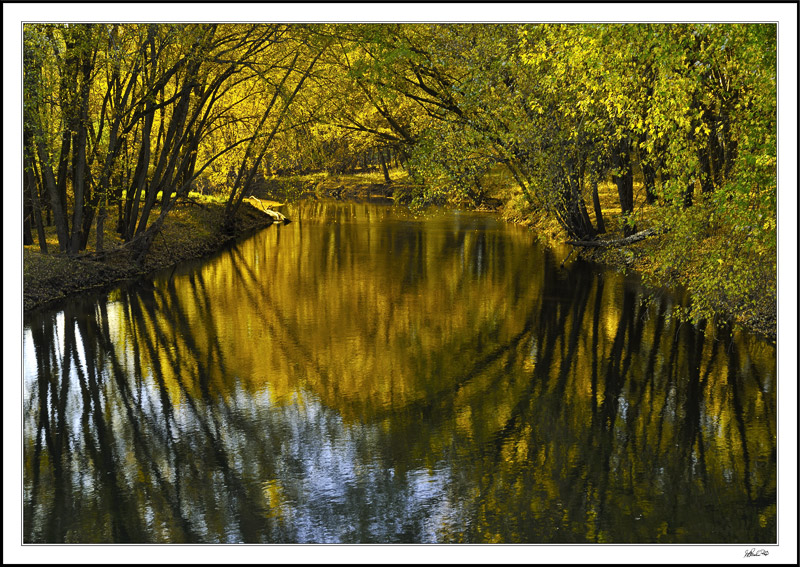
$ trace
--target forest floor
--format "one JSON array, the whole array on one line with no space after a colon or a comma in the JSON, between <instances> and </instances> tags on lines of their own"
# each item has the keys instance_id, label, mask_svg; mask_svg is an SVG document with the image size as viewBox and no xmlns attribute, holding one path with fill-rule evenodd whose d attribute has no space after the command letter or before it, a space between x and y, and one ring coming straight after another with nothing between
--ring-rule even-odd
<instances>
[{"instance_id":1,"label":"forest floor","mask_svg":"<svg viewBox=\"0 0 800 567\"><path fill-rule=\"evenodd\" d=\"M214 252L226 243L253 230L272 224L272 219L248 202L243 203L238 213L232 234L222 230L224 203L211 199L196 198L179 204L168 216L148 252L141 262L135 263L113 227L113 222L107 222L103 257L99 259L94 250L95 239L91 238L86 251L72 258L60 252L54 226L45 228L49 254L42 254L38 244L23 246L23 308L25 312L53 304L70 296L92 290L107 289L124 281L134 279L174 265L182 261L206 256ZM267 206L278 207L278 202L263 202Z\"/></svg>"}]
</instances>

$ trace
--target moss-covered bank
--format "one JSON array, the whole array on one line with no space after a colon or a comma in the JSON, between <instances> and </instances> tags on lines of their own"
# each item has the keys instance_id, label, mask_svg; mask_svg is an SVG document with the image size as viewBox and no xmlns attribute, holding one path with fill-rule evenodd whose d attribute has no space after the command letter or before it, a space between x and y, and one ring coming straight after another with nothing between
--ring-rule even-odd
<instances>
[{"instance_id":1,"label":"moss-covered bank","mask_svg":"<svg viewBox=\"0 0 800 567\"><path fill-rule=\"evenodd\" d=\"M216 251L228 242L259 228L272 224L273 220L249 203L243 203L236 218L232 231L223 230L223 204L211 201L203 203L186 202L171 212L144 259L137 264L112 231L106 232L107 242L102 256L97 255L90 245L86 253L73 258L58 252L57 241L48 239L50 254L42 254L37 245L25 246L23 252L23 310L27 312L49 305L75 294L112 287L121 282L146 275L186 260L204 257Z\"/></svg>"}]
</instances>

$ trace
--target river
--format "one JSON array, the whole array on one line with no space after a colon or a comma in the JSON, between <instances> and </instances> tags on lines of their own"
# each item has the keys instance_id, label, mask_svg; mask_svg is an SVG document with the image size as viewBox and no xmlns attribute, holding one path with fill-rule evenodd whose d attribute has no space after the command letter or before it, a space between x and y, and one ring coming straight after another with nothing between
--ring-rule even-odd
<instances>
[{"instance_id":1,"label":"river","mask_svg":"<svg viewBox=\"0 0 800 567\"><path fill-rule=\"evenodd\" d=\"M77 297L58 307L26 315L23 332L23 537L25 542L322 543L704 543L775 542L777 518L776 347L754 336L679 323L668 315L687 298L663 291L650 296L635 277L574 260L540 246L530 232L486 214L433 209L419 214L384 202L305 201L288 207L289 224L263 229L201 262L191 262L107 293Z\"/></svg>"}]
</instances>

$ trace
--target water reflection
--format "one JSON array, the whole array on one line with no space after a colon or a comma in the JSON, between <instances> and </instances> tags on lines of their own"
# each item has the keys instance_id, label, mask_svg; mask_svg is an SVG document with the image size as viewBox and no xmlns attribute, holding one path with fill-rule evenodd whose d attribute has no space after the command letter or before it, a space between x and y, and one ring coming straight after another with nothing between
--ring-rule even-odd
<instances>
[{"instance_id":1,"label":"water reflection","mask_svg":"<svg viewBox=\"0 0 800 567\"><path fill-rule=\"evenodd\" d=\"M24 531L27 542L770 542L776 541L775 348L752 338L668 321L674 297L661 296L647 309L640 304L639 286L619 275L574 262L561 270L551 253L536 246L528 233L477 214L433 212L419 219L407 211L371 204L310 202L291 210L292 224L267 229L205 263L183 266L173 275L29 317L25 323Z\"/></svg>"}]
</instances>

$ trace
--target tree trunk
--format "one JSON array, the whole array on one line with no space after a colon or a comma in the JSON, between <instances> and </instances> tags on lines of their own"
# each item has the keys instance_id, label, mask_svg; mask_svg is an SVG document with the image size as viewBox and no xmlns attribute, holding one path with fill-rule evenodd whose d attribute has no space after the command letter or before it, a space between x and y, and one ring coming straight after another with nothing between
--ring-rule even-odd
<instances>
[{"instance_id":1,"label":"tree trunk","mask_svg":"<svg viewBox=\"0 0 800 567\"><path fill-rule=\"evenodd\" d=\"M99 182L96 193L95 204L98 208L96 226L96 248L98 252L102 251L104 244L104 223L107 216L107 210L109 189L109 185L113 176L114 165L116 164L121 148L124 142L120 143L118 136L118 131L120 124L122 118L118 115L112 124L109 136L109 141L108 150ZM122 180L121 182L121 171L118 175L117 185L121 194ZM117 108L119 108L119 98Z\"/></svg>"},{"instance_id":2,"label":"tree trunk","mask_svg":"<svg viewBox=\"0 0 800 567\"><path fill-rule=\"evenodd\" d=\"M688 183L683 195L683 207L686 208L693 206L693 197L695 189L695 180L692 178Z\"/></svg>"},{"instance_id":3,"label":"tree trunk","mask_svg":"<svg viewBox=\"0 0 800 567\"><path fill-rule=\"evenodd\" d=\"M60 202L60 214L64 217L62 222L58 218L59 214L54 206L53 211L56 218L56 224L63 222L65 229L65 240L63 245L59 234L59 245L61 250L71 254L72 248L70 234L69 214L67 206L67 181L70 176L74 177L74 157L72 171L70 171L70 154L74 155L75 150L72 146L81 122L81 112L79 108L78 95L75 90L79 82L80 61L75 34L78 28L72 28L71 33L65 33L64 67L59 87L59 96L62 104L63 124L62 141L56 180L56 188Z\"/></svg>"},{"instance_id":4,"label":"tree trunk","mask_svg":"<svg viewBox=\"0 0 800 567\"><path fill-rule=\"evenodd\" d=\"M80 251L83 238L83 219L85 203L89 201L87 193L88 186L86 182L87 172L86 149L88 133L87 131L91 65L89 54L84 54L81 67L82 72L77 127L76 133L73 144L73 169L74 173L73 182L74 203L73 212L72 234L68 253L72 255L76 254Z\"/></svg>"},{"instance_id":5,"label":"tree trunk","mask_svg":"<svg viewBox=\"0 0 800 567\"><path fill-rule=\"evenodd\" d=\"M139 200L147 182L147 176L150 159L150 134L152 126L154 112L149 111L150 103L147 102L145 109L144 125L141 138L141 146L134 176L133 183L128 192L125 207L123 222L123 240L128 241L132 239L138 216L138 212Z\"/></svg>"},{"instance_id":6,"label":"tree trunk","mask_svg":"<svg viewBox=\"0 0 800 567\"><path fill-rule=\"evenodd\" d=\"M612 155L612 161L614 168L614 181L617 186L623 221L623 232L626 237L636 233L636 226L630 222L633 212L633 174L631 165L630 144L630 138L624 137L613 150Z\"/></svg>"},{"instance_id":7,"label":"tree trunk","mask_svg":"<svg viewBox=\"0 0 800 567\"><path fill-rule=\"evenodd\" d=\"M722 143L723 147L724 175L725 179L729 179L735 161L738 153L738 142L731 138L730 125L729 120L724 120L722 129L723 139Z\"/></svg>"},{"instance_id":8,"label":"tree trunk","mask_svg":"<svg viewBox=\"0 0 800 567\"><path fill-rule=\"evenodd\" d=\"M639 149L639 161L641 164L644 181L644 185L647 204L654 204L657 199L656 188L655 184L656 178L656 169L653 164L655 156L653 154L658 153L659 142L657 137L653 138L654 148L653 152L647 152L645 143L648 139L647 133L641 134ZM652 63L648 62L645 66L643 75L646 79L645 100L651 100L654 94L654 86L656 78Z\"/></svg>"},{"instance_id":9,"label":"tree trunk","mask_svg":"<svg viewBox=\"0 0 800 567\"><path fill-rule=\"evenodd\" d=\"M644 181L644 186L646 194L646 202L649 204L654 204L658 198L655 190L656 178L656 172L654 167L648 163L642 164L642 169Z\"/></svg>"},{"instance_id":10,"label":"tree trunk","mask_svg":"<svg viewBox=\"0 0 800 567\"><path fill-rule=\"evenodd\" d=\"M574 237L578 239L591 239L595 237L596 233L587 212L580 189L582 182L582 167L576 168L574 158L566 158L563 163L563 167L556 175L554 181L559 187L559 195L556 203L557 215L564 228Z\"/></svg>"},{"instance_id":11,"label":"tree trunk","mask_svg":"<svg viewBox=\"0 0 800 567\"><path fill-rule=\"evenodd\" d=\"M35 156L35 148L30 148L31 156L32 171L31 173L37 192L35 201L38 203L39 213L39 221L43 222L44 226L52 226L51 213L49 203L45 198L44 189L44 185L42 177L38 168Z\"/></svg>"},{"instance_id":12,"label":"tree trunk","mask_svg":"<svg viewBox=\"0 0 800 567\"><path fill-rule=\"evenodd\" d=\"M51 165L47 162L48 156L42 142L37 139L37 147L39 154L43 177L45 181L50 200L55 225L59 243L59 247L62 252L66 252L67 248L68 235L68 231L66 223L66 215L57 188Z\"/></svg>"},{"instance_id":13,"label":"tree trunk","mask_svg":"<svg viewBox=\"0 0 800 567\"><path fill-rule=\"evenodd\" d=\"M85 199L82 228L81 233L80 250L85 250L88 244L91 229L99 202L99 196L97 190L91 190L95 187L95 183L91 174L91 170L87 168L87 193Z\"/></svg>"},{"instance_id":14,"label":"tree trunk","mask_svg":"<svg viewBox=\"0 0 800 567\"><path fill-rule=\"evenodd\" d=\"M127 193L122 224L122 236L127 243L133 239L139 213L139 204L142 193L147 191L148 185L148 173L151 157L151 135L155 112L153 97L148 97L145 101L142 110L142 127L140 141L141 148L138 156L132 184ZM152 90L158 82L155 76L155 63L157 56L155 41L156 24L148 24L147 39L142 48L142 56L153 63L148 72L142 71L144 87ZM147 51L149 47L149 57Z\"/></svg>"},{"instance_id":15,"label":"tree trunk","mask_svg":"<svg viewBox=\"0 0 800 567\"><path fill-rule=\"evenodd\" d=\"M383 173L385 183L387 184L391 183L391 180L389 174L383 149L379 148L377 150L379 154L381 168Z\"/></svg>"},{"instance_id":16,"label":"tree trunk","mask_svg":"<svg viewBox=\"0 0 800 567\"><path fill-rule=\"evenodd\" d=\"M582 163L576 171L572 171L569 179L572 195L573 215L577 223L584 238L594 238L597 233L592 223L587 210L583 195L583 180L585 171L585 167Z\"/></svg>"},{"instance_id":17,"label":"tree trunk","mask_svg":"<svg viewBox=\"0 0 800 567\"><path fill-rule=\"evenodd\" d=\"M602 234L606 232L602 210L598 190L598 182L596 177L592 177L592 192L593 204L596 220L598 234Z\"/></svg>"},{"instance_id":18,"label":"tree trunk","mask_svg":"<svg viewBox=\"0 0 800 567\"><path fill-rule=\"evenodd\" d=\"M568 213L574 234L580 238L594 238L597 234L591 222L582 197L573 193L572 200L570 204L570 209Z\"/></svg>"},{"instance_id":19,"label":"tree trunk","mask_svg":"<svg viewBox=\"0 0 800 567\"><path fill-rule=\"evenodd\" d=\"M101 198L97 215L96 224L96 252L102 252L104 245L104 222L107 216L106 202L106 198Z\"/></svg>"},{"instance_id":20,"label":"tree trunk","mask_svg":"<svg viewBox=\"0 0 800 567\"><path fill-rule=\"evenodd\" d=\"M720 139L720 134L717 120L711 121L711 131L708 143L708 154L710 159L711 177L715 190L721 188L724 182L724 154L723 145Z\"/></svg>"},{"instance_id":21,"label":"tree trunk","mask_svg":"<svg viewBox=\"0 0 800 567\"><path fill-rule=\"evenodd\" d=\"M64 224L64 239L63 244L59 233L59 246L62 252L66 252L68 248L70 231L67 207L67 177L69 173L68 168L71 143L70 126L65 125L65 132L63 133L61 149L58 166L57 175L54 180L56 184L55 189L57 194L59 205L57 206L53 202L51 196L51 203L56 225Z\"/></svg>"},{"instance_id":22,"label":"tree trunk","mask_svg":"<svg viewBox=\"0 0 800 567\"><path fill-rule=\"evenodd\" d=\"M31 230L32 225L36 226L37 233L40 249L43 253L47 254L47 246L42 217L41 206L39 196L39 190L40 184L37 180L35 158L35 151L32 145L34 141L33 134L29 125L25 123L23 130L25 177L23 188L27 187L26 203L29 203L29 216L26 231L26 240L25 244L33 244L33 240Z\"/></svg>"},{"instance_id":23,"label":"tree trunk","mask_svg":"<svg viewBox=\"0 0 800 567\"><path fill-rule=\"evenodd\" d=\"M23 183L23 245L33 245L32 225L33 209L31 201L31 196L30 177L26 171L25 179Z\"/></svg>"},{"instance_id":24,"label":"tree trunk","mask_svg":"<svg viewBox=\"0 0 800 567\"><path fill-rule=\"evenodd\" d=\"M711 169L709 155L708 151L705 149L699 151L700 176L701 193L706 194L713 192L713 182L711 174Z\"/></svg>"},{"instance_id":25,"label":"tree trunk","mask_svg":"<svg viewBox=\"0 0 800 567\"><path fill-rule=\"evenodd\" d=\"M48 250L42 217L40 201L38 193L38 188L32 172L29 172L30 180L31 197L32 203L32 213L37 232L40 249L42 253L47 254Z\"/></svg>"},{"instance_id":26,"label":"tree trunk","mask_svg":"<svg viewBox=\"0 0 800 567\"><path fill-rule=\"evenodd\" d=\"M112 200L116 205L116 232L122 235L123 229L124 213L122 193L125 187L131 187L131 171L127 140L123 138L120 150L122 159L119 169L112 174L111 189L112 187Z\"/></svg>"},{"instance_id":27,"label":"tree trunk","mask_svg":"<svg viewBox=\"0 0 800 567\"><path fill-rule=\"evenodd\" d=\"M135 233L137 235L142 234L146 228L150 213L155 203L158 191L162 191L162 201L168 199L167 192L174 173L176 161L178 157L189 107L189 101L194 74L199 67L198 63L188 75L179 101L172 115L165 140L158 159L158 163L146 195L145 201Z\"/></svg>"}]
</instances>

